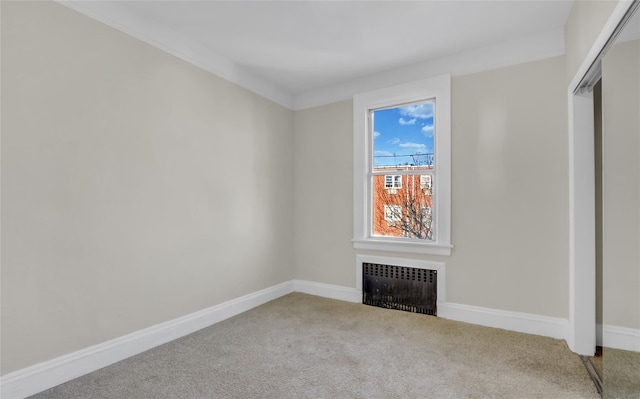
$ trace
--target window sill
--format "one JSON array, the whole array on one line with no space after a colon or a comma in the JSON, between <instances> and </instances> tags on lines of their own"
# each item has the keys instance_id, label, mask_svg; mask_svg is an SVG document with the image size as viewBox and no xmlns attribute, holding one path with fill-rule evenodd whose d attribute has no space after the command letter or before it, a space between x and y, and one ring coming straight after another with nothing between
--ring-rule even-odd
<instances>
[{"instance_id":1,"label":"window sill","mask_svg":"<svg viewBox=\"0 0 640 399\"><path fill-rule=\"evenodd\" d=\"M354 248L357 249L395 252L423 254L445 256L450 256L452 245L422 242L409 242L401 240L369 238L367 239L354 239L352 240Z\"/></svg>"}]
</instances>

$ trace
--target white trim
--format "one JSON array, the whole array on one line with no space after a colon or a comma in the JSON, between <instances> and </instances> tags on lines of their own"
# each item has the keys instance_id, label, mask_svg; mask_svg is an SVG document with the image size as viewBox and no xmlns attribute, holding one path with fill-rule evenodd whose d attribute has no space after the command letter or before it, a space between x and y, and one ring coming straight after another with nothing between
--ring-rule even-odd
<instances>
[{"instance_id":1,"label":"white trim","mask_svg":"<svg viewBox=\"0 0 640 399\"><path fill-rule=\"evenodd\" d=\"M400 258L394 258L366 255L357 255L356 266L356 289L346 287L295 280L295 291L334 299L338 299L346 293L351 296L348 302L362 302L362 262L386 264L434 270L438 270L438 289L437 315L442 318L484 326L537 335L545 336L557 339L567 339L568 319L519 312L509 311L446 302L446 268L444 263Z\"/></svg>"},{"instance_id":2,"label":"white trim","mask_svg":"<svg viewBox=\"0 0 640 399\"><path fill-rule=\"evenodd\" d=\"M400 258L392 258L364 255L357 255L357 262L360 266L358 283L356 288L299 280L293 280L163 323L66 355L10 373L0 378L0 390L3 399L22 399L122 360L219 322L294 291L350 302L361 303L362 297L362 262L374 262L434 270L438 270L438 316L458 321L562 339L566 336L567 320L558 318L465 305L446 302L446 269L444 263ZM633 339L640 342L640 331L612 326L605 326L606 333L614 334L618 342L626 342L624 349L632 347L628 344Z\"/></svg>"},{"instance_id":3,"label":"white trim","mask_svg":"<svg viewBox=\"0 0 640 399\"><path fill-rule=\"evenodd\" d=\"M569 93L571 94L575 92L581 80L586 74L591 66L595 61L626 14L633 4L633 0L620 0L618 3L599 34L573 78L569 86Z\"/></svg>"},{"instance_id":4,"label":"white trim","mask_svg":"<svg viewBox=\"0 0 640 399\"><path fill-rule=\"evenodd\" d=\"M513 39L497 44L471 50L406 67L363 77L350 81L323 87L294 95L294 110L300 110L349 99L358 93L418 80L449 73L453 76L461 76L525 63L563 55L565 54L564 28L558 28L529 36Z\"/></svg>"},{"instance_id":5,"label":"white trim","mask_svg":"<svg viewBox=\"0 0 640 399\"><path fill-rule=\"evenodd\" d=\"M631 6L632 1L620 1L610 16L572 80L568 88L569 114L569 198L570 232L569 266L570 278L570 314L567 341L571 350L579 354L592 355L596 340L595 307L595 241L591 236L595 234L594 197L595 188L593 180L593 135L592 98L573 95L582 79L595 61L620 22ZM591 171L591 176L586 176L586 171Z\"/></svg>"},{"instance_id":6,"label":"white trim","mask_svg":"<svg viewBox=\"0 0 640 399\"><path fill-rule=\"evenodd\" d=\"M159 27L149 26L148 20L144 27L129 14L120 11L116 2L90 2L75 0L55 0L60 4L136 38L192 64L275 102L292 110L300 110L348 99L357 93L448 73L458 76L500 68L557 56L564 55L564 28L559 28L472 50L398 69L380 73L303 92L291 93L256 75L244 67L206 48L180 36L177 32L167 32Z\"/></svg>"},{"instance_id":7,"label":"white trim","mask_svg":"<svg viewBox=\"0 0 640 399\"><path fill-rule=\"evenodd\" d=\"M302 280L293 280L294 291L312 295L324 297L349 302L358 303L362 303L362 291L352 288L341 286L314 282Z\"/></svg>"},{"instance_id":8,"label":"white trim","mask_svg":"<svg viewBox=\"0 0 640 399\"><path fill-rule=\"evenodd\" d=\"M390 265L417 268L427 270L437 270L437 301L438 313L440 304L446 302L446 264L442 262L429 261L403 258L356 254L356 290L361 293L363 289L362 284L362 273L363 263L368 263Z\"/></svg>"},{"instance_id":9,"label":"white trim","mask_svg":"<svg viewBox=\"0 0 640 399\"><path fill-rule=\"evenodd\" d=\"M246 68L214 52L210 49L184 37L178 32L167 30L159 26L152 26L149 22L143 23L136 19L134 15L121 11L119 2L109 1L104 1L54 0L58 3L76 11L90 18L98 21L187 62L287 108L293 110L293 95L250 71Z\"/></svg>"},{"instance_id":10,"label":"white trim","mask_svg":"<svg viewBox=\"0 0 640 399\"><path fill-rule=\"evenodd\" d=\"M353 101L353 125L354 164L353 168L354 184L354 236L353 240L354 248L441 255L450 255L451 245L451 75L442 75L428 79L385 88L355 95ZM402 104L412 103L435 98L436 103L434 111L436 135L435 145L435 173L433 218L436 228L434 242L427 242L414 240L372 237L371 230L372 204L369 174L371 153L373 151L372 136L369 128L370 110Z\"/></svg>"},{"instance_id":11,"label":"white trim","mask_svg":"<svg viewBox=\"0 0 640 399\"><path fill-rule=\"evenodd\" d=\"M566 339L567 333L568 323L567 319L517 312L452 303L443 303L438 306L438 317L490 327L525 333L551 337L557 339Z\"/></svg>"},{"instance_id":12,"label":"white trim","mask_svg":"<svg viewBox=\"0 0 640 399\"><path fill-rule=\"evenodd\" d=\"M602 331L602 333L598 335L598 339L597 341L598 345L608 348L619 349L629 351L640 352L640 329L629 328L612 325L602 325L598 324L598 332Z\"/></svg>"},{"instance_id":13,"label":"white trim","mask_svg":"<svg viewBox=\"0 0 640 399\"><path fill-rule=\"evenodd\" d=\"M158 346L219 322L294 291L294 283L289 281L220 304L185 316L128 334L124 336L65 355L1 376L0 389L3 399L21 399L32 395Z\"/></svg>"},{"instance_id":14,"label":"white trim","mask_svg":"<svg viewBox=\"0 0 640 399\"><path fill-rule=\"evenodd\" d=\"M582 96L570 94L569 99L569 221L569 292L570 296L569 307L570 328L567 340L572 351L582 355L592 355L596 344L596 316L595 245L595 171L593 101L592 92Z\"/></svg>"},{"instance_id":15,"label":"white trim","mask_svg":"<svg viewBox=\"0 0 640 399\"><path fill-rule=\"evenodd\" d=\"M418 242L395 240L392 238L381 239L373 238L367 239L352 239L354 249L370 250L385 251L414 254L424 254L446 256L450 256L451 254L452 245L440 245L429 242Z\"/></svg>"}]
</instances>

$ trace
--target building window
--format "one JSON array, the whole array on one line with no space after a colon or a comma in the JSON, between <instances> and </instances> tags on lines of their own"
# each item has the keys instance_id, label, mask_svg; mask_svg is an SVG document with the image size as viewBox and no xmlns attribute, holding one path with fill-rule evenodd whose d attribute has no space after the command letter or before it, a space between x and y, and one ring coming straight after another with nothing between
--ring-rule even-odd
<instances>
[{"instance_id":1,"label":"building window","mask_svg":"<svg viewBox=\"0 0 640 399\"><path fill-rule=\"evenodd\" d=\"M402 188L402 176L400 175L385 175L384 179L385 183L385 188L388 189L398 189Z\"/></svg>"},{"instance_id":2,"label":"building window","mask_svg":"<svg viewBox=\"0 0 640 399\"><path fill-rule=\"evenodd\" d=\"M432 186L432 175L428 174L430 175L421 175L420 178L420 188L424 190L431 190Z\"/></svg>"},{"instance_id":3,"label":"building window","mask_svg":"<svg viewBox=\"0 0 640 399\"><path fill-rule=\"evenodd\" d=\"M450 148L450 76L442 76L436 78L356 95L354 101L354 247L360 249L384 250L442 255L449 255L451 251L450 232L451 183Z\"/></svg>"},{"instance_id":4,"label":"building window","mask_svg":"<svg viewBox=\"0 0 640 399\"><path fill-rule=\"evenodd\" d=\"M389 226L394 226L396 222L402 221L402 206L398 205L384 205L384 219Z\"/></svg>"}]
</instances>

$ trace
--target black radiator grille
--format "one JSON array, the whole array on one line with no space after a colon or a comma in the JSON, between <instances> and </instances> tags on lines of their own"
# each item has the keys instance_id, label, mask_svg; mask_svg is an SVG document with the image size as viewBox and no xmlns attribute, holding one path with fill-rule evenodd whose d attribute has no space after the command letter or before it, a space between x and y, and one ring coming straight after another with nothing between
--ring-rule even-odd
<instances>
[{"instance_id":1,"label":"black radiator grille","mask_svg":"<svg viewBox=\"0 0 640 399\"><path fill-rule=\"evenodd\" d=\"M436 316L437 286L437 271L399 266L368 263L363 263L363 304Z\"/></svg>"}]
</instances>

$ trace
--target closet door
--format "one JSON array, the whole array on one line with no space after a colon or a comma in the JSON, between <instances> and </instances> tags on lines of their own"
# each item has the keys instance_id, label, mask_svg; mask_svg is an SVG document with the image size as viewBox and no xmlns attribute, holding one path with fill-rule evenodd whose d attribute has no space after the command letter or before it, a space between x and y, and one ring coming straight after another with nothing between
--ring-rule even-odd
<instances>
[{"instance_id":1,"label":"closet door","mask_svg":"<svg viewBox=\"0 0 640 399\"><path fill-rule=\"evenodd\" d=\"M636 12L602 60L602 284L602 316L604 387L604 398L640 398L640 12Z\"/></svg>"}]
</instances>

